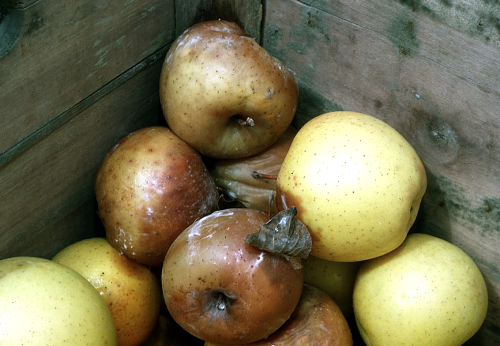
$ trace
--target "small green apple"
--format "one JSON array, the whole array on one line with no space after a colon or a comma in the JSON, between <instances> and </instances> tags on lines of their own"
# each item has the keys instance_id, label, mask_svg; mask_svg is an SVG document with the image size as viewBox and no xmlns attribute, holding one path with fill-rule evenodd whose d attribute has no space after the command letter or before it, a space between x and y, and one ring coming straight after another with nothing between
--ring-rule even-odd
<instances>
[{"instance_id":1,"label":"small green apple","mask_svg":"<svg viewBox=\"0 0 500 346\"><path fill-rule=\"evenodd\" d=\"M353 304L356 321L363 339L368 346L398 345L455 346L461 345L476 333L485 319L488 303L487 288L483 277L474 261L462 250L449 242L430 235L415 233L409 235L402 245L390 253L363 263L356 278L353 296Z\"/></svg>"},{"instance_id":2,"label":"small green apple","mask_svg":"<svg viewBox=\"0 0 500 346\"><path fill-rule=\"evenodd\" d=\"M117 346L117 335L111 314L104 300L90 283L78 273L68 267L46 259L31 257L11 257L0 261L0 345L5 346L32 345L100 345Z\"/></svg>"},{"instance_id":3,"label":"small green apple","mask_svg":"<svg viewBox=\"0 0 500 346\"><path fill-rule=\"evenodd\" d=\"M348 317L353 315L352 298L355 279L362 262L336 262L326 260L309 255L307 259L303 261L304 271L304 282L319 289L329 295L334 302L338 305L344 315Z\"/></svg>"},{"instance_id":4,"label":"small green apple","mask_svg":"<svg viewBox=\"0 0 500 346\"><path fill-rule=\"evenodd\" d=\"M158 319L162 300L161 284L150 268L131 259L114 248L106 238L97 237L82 240L67 247L54 256L53 261L65 265L74 270L88 280L104 299L113 317L120 346L137 346L142 344L152 332Z\"/></svg>"},{"instance_id":5,"label":"small green apple","mask_svg":"<svg viewBox=\"0 0 500 346\"><path fill-rule=\"evenodd\" d=\"M417 153L401 134L384 122L374 117L359 113L342 111L322 114L306 123L297 133L284 160L277 179L277 208L279 212L295 205L298 211L297 218L308 227L312 238L311 255L328 260L342 262L356 262L380 256L394 249L402 243L415 220L427 183L425 169Z\"/></svg>"}]
</instances>

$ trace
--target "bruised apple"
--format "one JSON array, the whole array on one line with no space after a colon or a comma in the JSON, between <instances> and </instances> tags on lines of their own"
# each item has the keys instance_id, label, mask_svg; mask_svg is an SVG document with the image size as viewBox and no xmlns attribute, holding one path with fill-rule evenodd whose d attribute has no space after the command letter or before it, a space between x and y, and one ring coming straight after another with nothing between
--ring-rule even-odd
<instances>
[{"instance_id":1,"label":"bruised apple","mask_svg":"<svg viewBox=\"0 0 500 346\"><path fill-rule=\"evenodd\" d=\"M234 159L222 159L214 160L208 165L209 171L217 186L231 197L236 199L244 204L246 208L256 209L266 212L270 211L271 216L277 213L274 197L270 199L270 193L275 194L276 188L276 177L280 169L287 152L297 131L294 127L289 127L281 137L276 142L266 149L261 152L246 158Z\"/></svg>"},{"instance_id":2,"label":"bruised apple","mask_svg":"<svg viewBox=\"0 0 500 346\"><path fill-rule=\"evenodd\" d=\"M318 289L305 283L301 297L297 306L290 318L285 324L268 338L248 344L246 346L352 346L353 342L352 335L348 323L337 304L325 293ZM204 346L220 346L221 344L206 342Z\"/></svg>"},{"instance_id":3,"label":"bruised apple","mask_svg":"<svg viewBox=\"0 0 500 346\"><path fill-rule=\"evenodd\" d=\"M95 182L95 190L99 214L106 231L106 236L113 247L138 262L150 266L161 266L167 250L176 237L188 226L197 219L211 213L217 208L218 194L216 187L199 153L178 137L169 128L157 126L138 130L124 138L110 150L99 168Z\"/></svg>"},{"instance_id":4,"label":"bruised apple","mask_svg":"<svg viewBox=\"0 0 500 346\"><path fill-rule=\"evenodd\" d=\"M221 20L198 23L189 28L175 40L168 52L164 61L160 77L159 91L162 110L169 127L180 137L205 156L217 158L239 158L256 154L274 143L290 125L294 117L298 102L298 88L293 73L277 59L272 56L252 38L247 36L237 24Z\"/></svg>"},{"instance_id":5,"label":"bruised apple","mask_svg":"<svg viewBox=\"0 0 500 346\"><path fill-rule=\"evenodd\" d=\"M103 298L112 314L120 346L139 346L146 340L153 330L158 319L162 300L161 287L157 278L150 268L135 261L120 253L110 245L107 239L98 237L82 240L66 247L53 257L53 261L66 266L76 271L90 282Z\"/></svg>"},{"instance_id":6,"label":"bruised apple","mask_svg":"<svg viewBox=\"0 0 500 346\"><path fill-rule=\"evenodd\" d=\"M203 340L218 343L246 344L268 337L287 321L298 303L303 288L303 270L294 266L293 262L283 256L265 251L244 242L248 234L257 232L269 220L266 213L252 209L235 208L217 211L195 222L179 235L170 248L165 258L162 273L162 287L167 308L174 320L189 333Z\"/></svg>"}]
</instances>

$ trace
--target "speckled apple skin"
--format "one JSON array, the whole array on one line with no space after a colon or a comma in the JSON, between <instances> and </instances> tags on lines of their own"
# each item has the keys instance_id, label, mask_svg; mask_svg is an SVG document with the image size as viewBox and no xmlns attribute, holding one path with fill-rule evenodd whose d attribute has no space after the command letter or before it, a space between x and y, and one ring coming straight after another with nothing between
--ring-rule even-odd
<instances>
[{"instance_id":1,"label":"speckled apple skin","mask_svg":"<svg viewBox=\"0 0 500 346\"><path fill-rule=\"evenodd\" d=\"M295 206L298 211L297 216L309 229L312 239L311 255L328 260L342 262L355 262L377 257L393 250L403 242L417 215L427 184L425 169L418 155L409 143L396 130L377 118L361 113L340 111L320 115L306 123L297 133L283 162L277 181L277 207L279 211Z\"/></svg>"},{"instance_id":2,"label":"speckled apple skin","mask_svg":"<svg viewBox=\"0 0 500 346\"><path fill-rule=\"evenodd\" d=\"M298 88L293 73L277 59L273 57L252 38L248 37L235 23L219 20L198 23L186 30L173 44L166 55L160 77L160 100L164 116L170 128L180 137L204 155L216 158L240 158L258 153L276 141L292 122L298 103ZM255 126L242 126L236 119L244 120L248 117L252 118Z\"/></svg>"},{"instance_id":3,"label":"speckled apple skin","mask_svg":"<svg viewBox=\"0 0 500 346\"><path fill-rule=\"evenodd\" d=\"M266 213L250 209L240 208L217 211L199 220L189 227L174 241L165 258L162 273L162 284L165 301L171 315L181 327L202 340L220 343L246 344L266 337L273 333L287 321L298 303L303 287L303 269L294 269L290 261L281 256L264 251L245 243L245 237L250 233L256 232L268 219ZM225 297L226 309L221 311L217 307L217 299L221 294Z\"/></svg>"},{"instance_id":4,"label":"speckled apple skin","mask_svg":"<svg viewBox=\"0 0 500 346\"><path fill-rule=\"evenodd\" d=\"M413 233L408 236L401 246L386 255L366 261L359 270L354 287L353 299L354 311L361 335L368 346L397 345L456 346L461 345L476 333L485 319L488 305L488 296L487 289L483 276L474 261L461 249L449 242L427 234Z\"/></svg>"},{"instance_id":5,"label":"speckled apple skin","mask_svg":"<svg viewBox=\"0 0 500 346\"><path fill-rule=\"evenodd\" d=\"M74 270L88 280L104 299L113 317L120 346L140 346L148 338L155 326L158 319L162 300L161 286L157 278L149 268L127 257L111 246L106 238L91 238L82 240L65 248L53 257L53 261L65 265Z\"/></svg>"},{"instance_id":6,"label":"speckled apple skin","mask_svg":"<svg viewBox=\"0 0 500 346\"><path fill-rule=\"evenodd\" d=\"M305 284L303 290L301 297L295 310L288 321L279 329L267 338L246 345L248 346L353 346L353 341L351 332L348 323L337 304L325 293L315 287ZM206 342L204 346L222 346L222 344L218 344Z\"/></svg>"},{"instance_id":7,"label":"speckled apple skin","mask_svg":"<svg viewBox=\"0 0 500 346\"><path fill-rule=\"evenodd\" d=\"M142 264L161 267L168 248L177 236L188 226L197 219L209 214L217 209L218 194L217 189L199 153L183 141L166 127L155 126L137 130L120 141L112 148L103 161L98 171L95 182L95 190L99 214L106 231L106 236L112 246L122 253Z\"/></svg>"},{"instance_id":8,"label":"speckled apple skin","mask_svg":"<svg viewBox=\"0 0 500 346\"><path fill-rule=\"evenodd\" d=\"M98 345L117 346L117 336L111 314L106 304L95 288L84 278L72 269L49 260L35 257L12 257L0 261L0 345L5 346L31 345L35 346L50 345Z\"/></svg>"}]
</instances>

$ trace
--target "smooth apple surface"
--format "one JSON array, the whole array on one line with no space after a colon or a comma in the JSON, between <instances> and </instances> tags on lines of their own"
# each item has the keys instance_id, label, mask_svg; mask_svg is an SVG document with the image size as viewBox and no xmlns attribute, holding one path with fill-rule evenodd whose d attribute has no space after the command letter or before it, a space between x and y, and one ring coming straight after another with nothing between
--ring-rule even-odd
<instances>
[{"instance_id":1,"label":"smooth apple surface","mask_svg":"<svg viewBox=\"0 0 500 346\"><path fill-rule=\"evenodd\" d=\"M248 234L258 232L261 226L269 220L265 212L249 209L239 208L218 211L201 219L190 226L174 241L165 258L162 274L162 286L166 305L171 315L178 324L191 334L203 340L218 343L249 343L269 336L286 322L298 303L303 288L303 269L294 269L292 263L284 257L264 251L244 242Z\"/></svg>"},{"instance_id":2,"label":"smooth apple surface","mask_svg":"<svg viewBox=\"0 0 500 346\"><path fill-rule=\"evenodd\" d=\"M112 315L117 333L119 346L139 346L146 340L153 330L158 319L162 301L161 284L150 268L129 258L111 246L106 238L92 238L82 240L67 247L54 256L52 260L73 269L89 281L104 299Z\"/></svg>"},{"instance_id":3,"label":"smooth apple surface","mask_svg":"<svg viewBox=\"0 0 500 346\"><path fill-rule=\"evenodd\" d=\"M249 37L234 23L221 20L197 23L176 39L166 55L160 77L160 98L162 110L169 127L180 137L205 156L216 158L239 158L256 154L274 143L289 126L293 120L298 102L298 88L293 73L277 59L272 56L253 39Z\"/></svg>"},{"instance_id":4,"label":"smooth apple surface","mask_svg":"<svg viewBox=\"0 0 500 346\"><path fill-rule=\"evenodd\" d=\"M372 346L399 345L458 346L463 344L477 332L484 321L488 308L488 294L485 281L477 265L465 252L455 245L442 239L426 234L414 233L409 235L400 247L385 255L364 262L359 271L355 283L353 297L354 312L359 331L366 344Z\"/></svg>"},{"instance_id":5,"label":"smooth apple surface","mask_svg":"<svg viewBox=\"0 0 500 346\"><path fill-rule=\"evenodd\" d=\"M278 330L266 339L260 340L246 345L249 346L352 346L353 342L352 335L348 323L337 304L325 293L315 287L305 284L298 305L288 321ZM206 342L204 346L220 346L223 344L217 344Z\"/></svg>"},{"instance_id":6,"label":"smooth apple surface","mask_svg":"<svg viewBox=\"0 0 500 346\"><path fill-rule=\"evenodd\" d=\"M388 124L372 116L354 112L340 111L322 114L308 121L297 133L284 160L277 179L277 207L279 212L295 205L298 211L297 218L308 227L312 238L311 256L339 262L356 262L380 256L393 250L403 242L415 220L427 185L425 168L417 153L404 137Z\"/></svg>"},{"instance_id":7,"label":"smooth apple surface","mask_svg":"<svg viewBox=\"0 0 500 346\"><path fill-rule=\"evenodd\" d=\"M218 194L217 189L199 153L189 146L166 127L157 126L138 130L121 140L107 155L99 168L95 182L95 190L99 214L104 226L109 243L122 253L142 264L161 267L167 250L176 237L188 226L197 219L209 214L217 209Z\"/></svg>"},{"instance_id":8,"label":"smooth apple surface","mask_svg":"<svg viewBox=\"0 0 500 346\"><path fill-rule=\"evenodd\" d=\"M49 260L35 257L14 257L0 260L0 345L5 346L34 345L102 345L117 346L117 336L112 316L104 300L91 284L77 272L65 266Z\"/></svg>"},{"instance_id":9,"label":"smooth apple surface","mask_svg":"<svg viewBox=\"0 0 500 346\"><path fill-rule=\"evenodd\" d=\"M294 127L289 127L279 139L279 140L261 152L246 158L236 159L222 159L214 160L208 164L209 171L217 186L221 188L232 197L243 203L246 208L255 209L266 212L270 211L271 217L277 213L275 200L276 186L276 179L287 152L297 131ZM256 172L266 175L260 178L255 178L251 173ZM270 193L273 193L273 197L270 202Z\"/></svg>"}]
</instances>

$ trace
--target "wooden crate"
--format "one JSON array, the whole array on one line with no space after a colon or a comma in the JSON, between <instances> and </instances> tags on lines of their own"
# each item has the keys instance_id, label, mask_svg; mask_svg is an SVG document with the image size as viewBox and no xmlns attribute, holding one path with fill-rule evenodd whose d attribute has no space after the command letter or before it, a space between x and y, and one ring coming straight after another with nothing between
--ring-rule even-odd
<instances>
[{"instance_id":1,"label":"wooden crate","mask_svg":"<svg viewBox=\"0 0 500 346\"><path fill-rule=\"evenodd\" d=\"M412 230L436 235L459 246L475 260L485 277L489 294L488 316L481 330L466 345L500 345L500 151L500 5L499 1L417 0L350 1L346 0L184 0L121 0L112 2L47 0L20 2L3 0L0 16L0 258L18 255L49 257L72 242L99 234L101 227L96 211L93 182L98 167L106 152L124 135L142 127L163 123L158 98L158 81L161 64L170 44L184 29L201 20L218 18L234 20L295 72L300 88L299 109L294 123L298 128L309 119L327 111L350 110L370 114L391 124L412 144L424 162L428 176L428 187L417 221Z\"/></svg>"}]
</instances>

